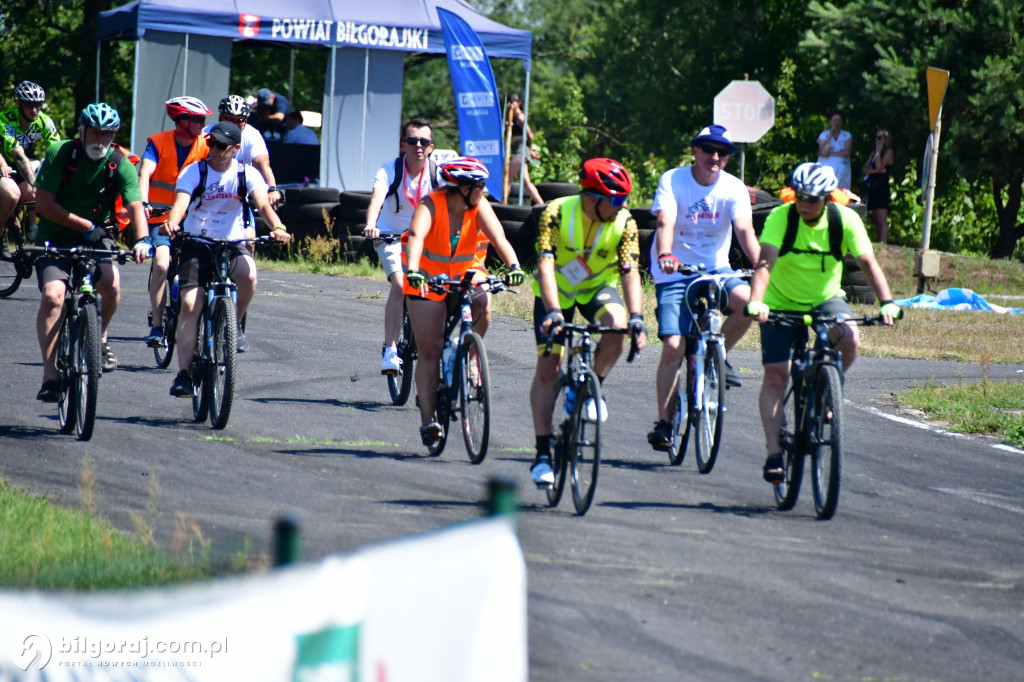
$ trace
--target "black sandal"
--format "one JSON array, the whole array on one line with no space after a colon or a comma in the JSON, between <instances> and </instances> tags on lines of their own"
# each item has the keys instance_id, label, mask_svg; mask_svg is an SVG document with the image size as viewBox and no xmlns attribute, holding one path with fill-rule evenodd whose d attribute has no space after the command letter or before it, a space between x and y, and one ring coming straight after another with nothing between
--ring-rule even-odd
<instances>
[{"instance_id":1,"label":"black sandal","mask_svg":"<svg viewBox=\"0 0 1024 682\"><path fill-rule=\"evenodd\" d=\"M763 469L763 474L764 480L774 485L782 484L785 479L785 463L782 453L768 454Z\"/></svg>"}]
</instances>

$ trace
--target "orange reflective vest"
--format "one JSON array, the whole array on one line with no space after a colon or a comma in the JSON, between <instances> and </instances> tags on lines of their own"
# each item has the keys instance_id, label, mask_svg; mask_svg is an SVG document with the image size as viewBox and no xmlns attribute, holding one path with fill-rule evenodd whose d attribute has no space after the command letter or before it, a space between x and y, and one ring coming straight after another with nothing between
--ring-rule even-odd
<instances>
[{"instance_id":1,"label":"orange reflective vest","mask_svg":"<svg viewBox=\"0 0 1024 682\"><path fill-rule=\"evenodd\" d=\"M114 205L114 215L118 228L119 232L124 230L130 223L129 213L124 205L122 196L118 195ZM119 150L133 165L137 166L139 161L139 157L123 146L114 143L113 146Z\"/></svg>"},{"instance_id":2,"label":"orange reflective vest","mask_svg":"<svg viewBox=\"0 0 1024 682\"><path fill-rule=\"evenodd\" d=\"M147 140L153 143L158 155L158 162L149 181L149 202L156 204L173 205L176 182L181 168L208 156L208 147L205 135L200 135L194 140L187 156L179 168L177 162L177 147L174 137L174 129L154 134ZM166 222L167 214L150 218L149 223L155 225Z\"/></svg>"},{"instance_id":3,"label":"orange reflective vest","mask_svg":"<svg viewBox=\"0 0 1024 682\"><path fill-rule=\"evenodd\" d=\"M434 218L429 231L424 238L419 268L426 273L428 278L443 274L452 279L459 279L470 269L483 271L483 264L489 242L478 229L477 216L478 208L469 206L464 213L460 232L454 253L452 253L446 190L439 190L428 195L431 199L434 206ZM409 286L407 281L404 285L404 294L420 296L420 291ZM444 300L444 295L429 292L427 299L439 301ZM402 259L404 267L408 270L407 251L403 249ZM407 244L408 232L403 235L403 244Z\"/></svg>"}]
</instances>

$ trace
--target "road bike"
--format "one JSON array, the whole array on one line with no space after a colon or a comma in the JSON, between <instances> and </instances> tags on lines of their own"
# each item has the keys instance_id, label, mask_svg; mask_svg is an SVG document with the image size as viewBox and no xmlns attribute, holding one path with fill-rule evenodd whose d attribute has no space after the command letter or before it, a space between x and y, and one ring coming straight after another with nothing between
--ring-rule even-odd
<instances>
[{"instance_id":1,"label":"road bike","mask_svg":"<svg viewBox=\"0 0 1024 682\"><path fill-rule=\"evenodd\" d=\"M206 288L197 324L197 340L191 368L193 417L196 422L203 422L209 417L213 429L224 429L228 422L235 392L238 323L236 306L237 286L230 278L231 263L235 245L242 242L269 243L270 237L235 239L222 239L181 232L171 247L181 250L186 244L198 245L208 250L212 258L212 272Z\"/></svg>"},{"instance_id":2,"label":"road bike","mask_svg":"<svg viewBox=\"0 0 1024 682\"><path fill-rule=\"evenodd\" d=\"M695 456L699 473L709 474L715 465L720 446L725 411L726 379L725 362L726 358L725 339L721 331L725 318L724 311L728 302L728 294L725 288L726 281L735 277L748 279L753 275L753 270L741 270L720 274L709 273L701 266L682 265L678 271L685 275L697 275L688 283L682 299L697 327L686 340L686 353L677 373L677 389L669 408L671 419L670 439L667 451L670 464L678 466L683 461L691 430L694 432Z\"/></svg>"},{"instance_id":3,"label":"road bike","mask_svg":"<svg viewBox=\"0 0 1024 682\"><path fill-rule=\"evenodd\" d=\"M597 484L601 450L601 385L593 366L593 347L592 334L630 334L630 329L593 324L581 325L563 323L556 329L552 328L543 355L550 355L557 333L565 331L564 349L565 365L559 375L553 413L553 421L558 421L552 444L552 468L555 474L555 482L546 488L549 506L557 506L563 492L567 474L571 483L575 510L578 515L584 515L591 505ZM627 361L632 363L638 351L636 339L633 335ZM588 404L592 405L594 415L590 415Z\"/></svg>"},{"instance_id":4,"label":"road bike","mask_svg":"<svg viewBox=\"0 0 1024 682\"><path fill-rule=\"evenodd\" d=\"M475 287L494 293L511 290L505 280L491 276L474 283L473 278L478 272L470 269L460 280L453 280L442 274L427 280L428 287L435 293L445 293L448 312L445 323L444 346L439 371L435 419L442 427L441 437L427 449L432 456L440 455L446 445L450 423L461 416L462 432L470 463L479 464L485 458L489 441L490 399L489 371L485 347L482 339L473 329L472 298Z\"/></svg>"},{"instance_id":5,"label":"road bike","mask_svg":"<svg viewBox=\"0 0 1024 682\"><path fill-rule=\"evenodd\" d=\"M26 236L21 224L17 218L19 214L26 215L35 205L34 201L19 204L7 221L2 239L0 239L0 298L6 298L16 292L23 280L31 276L33 268L32 258L25 252Z\"/></svg>"},{"instance_id":6,"label":"road bike","mask_svg":"<svg viewBox=\"0 0 1024 682\"><path fill-rule=\"evenodd\" d=\"M58 403L58 417L61 434L75 431L79 440L88 441L93 435L98 398L99 381L102 376L101 349L101 295L93 288L100 257L109 257L124 265L132 255L131 251L119 249L113 250L88 246L55 247L48 244L41 246L27 246L22 250L34 260L43 255L70 259L72 263L71 279L66 289L57 341L56 367L60 385Z\"/></svg>"},{"instance_id":7,"label":"road bike","mask_svg":"<svg viewBox=\"0 0 1024 682\"><path fill-rule=\"evenodd\" d=\"M401 362L398 370L381 372L385 374L392 403L397 406L404 405L407 401L411 391L414 373L414 366L418 355L406 304L403 296L403 320L396 346L398 356ZM394 233L381 233L374 240L390 244L401 240L401 234Z\"/></svg>"},{"instance_id":8,"label":"road bike","mask_svg":"<svg viewBox=\"0 0 1024 682\"><path fill-rule=\"evenodd\" d=\"M841 352L833 349L828 335L831 326L851 322L861 326L882 324L881 316L876 317L772 311L768 315L768 323L798 328L794 342L789 384L782 407L783 420L778 439L783 453L785 474L782 482L773 486L777 507L785 511L793 508L798 500L806 455L811 458L811 480L815 507L818 518L825 520L832 518L836 510L839 497L844 445L843 422L843 376ZM809 343L809 329L814 333L813 348Z\"/></svg>"}]
</instances>

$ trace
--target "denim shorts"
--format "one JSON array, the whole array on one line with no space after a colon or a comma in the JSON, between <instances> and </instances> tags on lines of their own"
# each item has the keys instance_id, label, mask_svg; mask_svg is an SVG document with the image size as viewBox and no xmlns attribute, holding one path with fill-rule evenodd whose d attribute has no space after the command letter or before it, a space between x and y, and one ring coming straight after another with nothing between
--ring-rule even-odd
<instances>
[{"instance_id":1,"label":"denim shorts","mask_svg":"<svg viewBox=\"0 0 1024 682\"><path fill-rule=\"evenodd\" d=\"M763 323L759 325L762 353L762 364L786 362L791 359L793 345L800 327L775 325L771 323ZM815 307L811 312L826 314L844 314L852 316L853 312L845 298L837 297L827 300Z\"/></svg>"},{"instance_id":2,"label":"denim shorts","mask_svg":"<svg viewBox=\"0 0 1024 682\"><path fill-rule=\"evenodd\" d=\"M679 280L656 285L658 335L661 340L671 336L689 336L695 332L695 324L689 309L695 306L696 296L702 287L691 288L689 306L683 299L689 283L701 275L692 275ZM743 278L735 277L725 280L724 287L726 292L730 293L738 286L748 284ZM727 274L735 271L728 266L711 270L711 274ZM728 312L728 295L720 299L720 306L723 312Z\"/></svg>"},{"instance_id":3,"label":"denim shorts","mask_svg":"<svg viewBox=\"0 0 1024 682\"><path fill-rule=\"evenodd\" d=\"M171 238L161 233L160 230L164 224L159 224L153 225L151 223L149 233L152 243L154 249L159 246L165 246L169 248L171 247Z\"/></svg>"}]
</instances>

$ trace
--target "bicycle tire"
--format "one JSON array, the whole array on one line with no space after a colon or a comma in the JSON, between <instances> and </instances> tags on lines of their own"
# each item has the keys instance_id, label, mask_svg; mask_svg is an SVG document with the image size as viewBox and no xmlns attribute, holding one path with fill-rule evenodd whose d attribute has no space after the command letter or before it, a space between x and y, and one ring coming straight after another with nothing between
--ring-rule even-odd
<instances>
[{"instance_id":1,"label":"bicycle tire","mask_svg":"<svg viewBox=\"0 0 1024 682\"><path fill-rule=\"evenodd\" d=\"M3 236L6 247L4 256L0 256L0 298L8 297L17 291L23 279L23 274L14 258L20 242L20 228L8 224Z\"/></svg>"},{"instance_id":2,"label":"bicycle tire","mask_svg":"<svg viewBox=\"0 0 1024 682\"><path fill-rule=\"evenodd\" d=\"M58 400L58 420L60 433L69 434L75 430L77 419L77 408L75 402L77 384L72 385L72 376L73 368L77 366L77 345L75 339L78 330L71 325L72 315L65 309L58 338L58 345L56 357L56 366L60 383L60 392Z\"/></svg>"},{"instance_id":3,"label":"bicycle tire","mask_svg":"<svg viewBox=\"0 0 1024 682\"><path fill-rule=\"evenodd\" d=\"M489 370L485 347L482 338L474 331L464 336L459 346L457 363L461 422L464 441L469 459L472 464L480 464L486 456L489 439L490 407L490 393Z\"/></svg>"},{"instance_id":4,"label":"bicycle tire","mask_svg":"<svg viewBox=\"0 0 1024 682\"><path fill-rule=\"evenodd\" d=\"M206 329L207 311L204 304L200 302L203 307L197 320L197 338L190 372L192 381L192 396L193 418L195 422L200 423L205 421L209 414L209 394L207 389L208 365L208 351L206 347Z\"/></svg>"},{"instance_id":5,"label":"bicycle tire","mask_svg":"<svg viewBox=\"0 0 1024 682\"><path fill-rule=\"evenodd\" d=\"M174 351L177 320L177 312L174 308L174 303L171 299L171 283L169 280L165 286L163 311L161 323L163 338L161 345L153 348L154 357L157 365L160 369L165 369L170 366Z\"/></svg>"},{"instance_id":6,"label":"bicycle tire","mask_svg":"<svg viewBox=\"0 0 1024 682\"><path fill-rule=\"evenodd\" d=\"M234 302L228 296L218 296L214 302L212 334L213 338L211 362L209 364L209 408L211 425L215 429L224 429L228 422L233 402L237 362L237 314Z\"/></svg>"},{"instance_id":7,"label":"bicycle tire","mask_svg":"<svg viewBox=\"0 0 1024 682\"><path fill-rule=\"evenodd\" d=\"M439 456L443 451L446 446L451 418L451 409L449 393L448 389L444 383L442 363L439 363L439 376L437 388L437 397L435 409L435 420L441 425L442 431L440 438L427 448L429 456Z\"/></svg>"},{"instance_id":8,"label":"bicycle tire","mask_svg":"<svg viewBox=\"0 0 1024 682\"><path fill-rule=\"evenodd\" d=\"M814 409L808 424L811 461L811 481L816 512L819 519L827 520L832 518L837 508L840 487L843 449L842 412L842 385L838 369L832 365L821 365L815 378Z\"/></svg>"},{"instance_id":9,"label":"bicycle tire","mask_svg":"<svg viewBox=\"0 0 1024 682\"><path fill-rule=\"evenodd\" d=\"M407 309L403 303L403 323L397 345L398 356L401 361L398 372L386 375L390 397L393 405L398 406L404 405L407 401L411 392L416 354L415 343L413 339L411 323Z\"/></svg>"},{"instance_id":10,"label":"bicycle tire","mask_svg":"<svg viewBox=\"0 0 1024 682\"><path fill-rule=\"evenodd\" d=\"M701 408L697 411L695 429L695 456L699 472L704 475L711 472L715 464L720 445L724 412L726 387L724 377L724 349L721 344L713 343L708 345L704 358L703 385L697 388L702 391Z\"/></svg>"},{"instance_id":11,"label":"bicycle tire","mask_svg":"<svg viewBox=\"0 0 1024 682\"><path fill-rule=\"evenodd\" d=\"M670 411L672 416L670 445L667 453L670 465L678 466L683 462L688 444L691 427L691 419L692 397L689 390L689 380L684 359L679 370L679 380ZM682 405L685 399L685 407Z\"/></svg>"},{"instance_id":12,"label":"bicycle tire","mask_svg":"<svg viewBox=\"0 0 1024 682\"><path fill-rule=\"evenodd\" d=\"M76 432L79 440L86 441L91 439L94 429L98 399L99 382L102 375L100 329L99 317L95 305L87 303L79 310L78 323L76 365L73 375L73 381L77 382L75 401L76 411Z\"/></svg>"},{"instance_id":13,"label":"bicycle tire","mask_svg":"<svg viewBox=\"0 0 1024 682\"><path fill-rule=\"evenodd\" d=\"M777 508L783 511L791 510L795 505L799 496L800 489L803 472L803 453L796 434L787 424L799 424L800 416L796 399L791 395L783 406L783 423L780 429L779 440L784 460L784 481L773 486ZM785 414L788 407L792 414Z\"/></svg>"},{"instance_id":14,"label":"bicycle tire","mask_svg":"<svg viewBox=\"0 0 1024 682\"><path fill-rule=\"evenodd\" d=\"M560 377L556 396L553 408L553 422L557 421L558 425L553 430L551 445L552 468L555 478L553 485L546 487L546 493L549 506L553 507L558 505L564 490L569 459L566 448L569 426L571 422L569 412L566 408L566 398L570 383L565 377Z\"/></svg>"},{"instance_id":15,"label":"bicycle tire","mask_svg":"<svg viewBox=\"0 0 1024 682\"><path fill-rule=\"evenodd\" d=\"M600 413L601 396L600 384L593 370L586 370L576 381L574 402L569 443L569 458L570 476L574 506L578 515L584 515L591 505L596 488L600 461L600 435L601 425L600 414L594 422L585 418L586 403L591 399Z\"/></svg>"}]
</instances>

